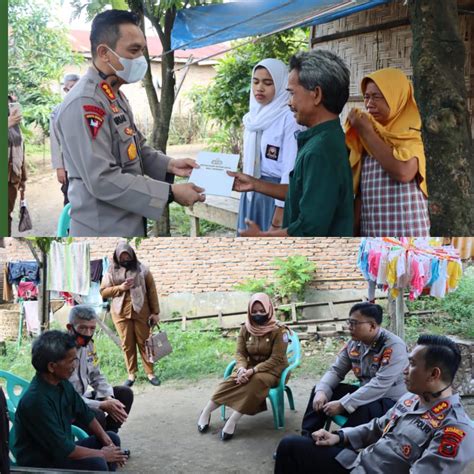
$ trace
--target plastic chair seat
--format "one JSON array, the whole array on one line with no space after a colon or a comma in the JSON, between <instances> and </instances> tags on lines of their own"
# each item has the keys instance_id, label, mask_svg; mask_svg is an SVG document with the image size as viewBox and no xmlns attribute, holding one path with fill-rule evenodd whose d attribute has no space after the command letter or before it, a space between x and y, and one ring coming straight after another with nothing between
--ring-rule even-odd
<instances>
[{"instance_id":1,"label":"plastic chair seat","mask_svg":"<svg viewBox=\"0 0 474 474\"><path fill-rule=\"evenodd\" d=\"M69 235L70 223L71 218L70 217L70 213L71 205L69 202L62 210L58 221L57 230L57 237L66 237Z\"/></svg>"},{"instance_id":2,"label":"plastic chair seat","mask_svg":"<svg viewBox=\"0 0 474 474\"><path fill-rule=\"evenodd\" d=\"M285 424L284 409L284 394L286 393L289 405L291 410L295 410L294 400L291 388L286 383L291 371L297 367L301 361L301 348L299 339L296 332L292 331L289 335L289 341L287 349L287 354L289 366L285 368L281 375L279 383L277 387L271 388L267 397L270 401L272 408L274 421L274 425L276 429L284 428ZM236 362L234 359L229 364L225 370L223 379L227 379L231 374ZM221 418L225 421L225 404L221 408Z\"/></svg>"}]
</instances>

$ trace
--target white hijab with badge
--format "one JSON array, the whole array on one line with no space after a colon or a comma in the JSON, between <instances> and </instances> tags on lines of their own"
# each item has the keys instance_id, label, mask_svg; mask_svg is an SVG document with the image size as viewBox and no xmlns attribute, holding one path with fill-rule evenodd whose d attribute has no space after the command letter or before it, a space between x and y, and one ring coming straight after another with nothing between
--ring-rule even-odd
<instances>
[{"instance_id":1,"label":"white hijab with badge","mask_svg":"<svg viewBox=\"0 0 474 474\"><path fill-rule=\"evenodd\" d=\"M260 178L261 162L261 151L260 149L262 133L283 115L288 112L288 106L289 94L287 90L288 76L288 67L281 61L270 57L259 62L252 70L252 79L257 67L264 67L269 73L273 80L275 88L275 95L272 101L266 105L259 104L255 98L252 91L250 95L250 102L249 111L243 118L244 129L243 152L243 173ZM250 199L252 193L246 194Z\"/></svg>"}]
</instances>

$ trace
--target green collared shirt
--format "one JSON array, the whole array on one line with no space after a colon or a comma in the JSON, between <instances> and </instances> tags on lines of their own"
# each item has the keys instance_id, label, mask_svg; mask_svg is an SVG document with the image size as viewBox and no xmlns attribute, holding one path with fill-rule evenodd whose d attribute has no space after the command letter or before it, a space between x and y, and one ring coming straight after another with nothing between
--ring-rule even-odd
<instances>
[{"instance_id":1,"label":"green collared shirt","mask_svg":"<svg viewBox=\"0 0 474 474\"><path fill-rule=\"evenodd\" d=\"M52 467L69 456L76 446L71 432L71 424L76 420L88 425L94 419L94 414L87 406L69 381L62 381L57 385L48 384L38 373L33 378L29 387L19 402L14 421L15 437L12 449L19 466L44 467Z\"/></svg>"},{"instance_id":2,"label":"green collared shirt","mask_svg":"<svg viewBox=\"0 0 474 474\"><path fill-rule=\"evenodd\" d=\"M320 124L300 133L297 138L298 146L298 152L294 169L290 175L289 187L286 198L283 225L287 229L289 236L353 236L353 198L352 175L345 143L345 137L338 118Z\"/></svg>"}]
</instances>

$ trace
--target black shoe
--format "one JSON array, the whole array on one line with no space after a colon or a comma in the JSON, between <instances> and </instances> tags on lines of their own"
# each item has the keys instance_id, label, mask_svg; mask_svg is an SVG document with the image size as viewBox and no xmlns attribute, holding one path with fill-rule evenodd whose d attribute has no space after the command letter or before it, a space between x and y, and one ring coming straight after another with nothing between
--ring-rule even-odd
<instances>
[{"instance_id":1,"label":"black shoe","mask_svg":"<svg viewBox=\"0 0 474 474\"><path fill-rule=\"evenodd\" d=\"M154 378L148 379L149 383L155 386L159 386L161 383L161 382L156 376L152 377Z\"/></svg>"},{"instance_id":2,"label":"black shoe","mask_svg":"<svg viewBox=\"0 0 474 474\"><path fill-rule=\"evenodd\" d=\"M210 424L210 421L211 415L209 415L208 423L204 425L197 424L198 430L199 432L203 434L207 432L209 428Z\"/></svg>"},{"instance_id":3,"label":"black shoe","mask_svg":"<svg viewBox=\"0 0 474 474\"><path fill-rule=\"evenodd\" d=\"M132 387L134 384L135 380L128 379L122 384L127 387Z\"/></svg>"},{"instance_id":4,"label":"black shoe","mask_svg":"<svg viewBox=\"0 0 474 474\"><path fill-rule=\"evenodd\" d=\"M233 438L234 433L230 434L225 432L222 430L221 429L220 436L222 441L227 441Z\"/></svg>"}]
</instances>

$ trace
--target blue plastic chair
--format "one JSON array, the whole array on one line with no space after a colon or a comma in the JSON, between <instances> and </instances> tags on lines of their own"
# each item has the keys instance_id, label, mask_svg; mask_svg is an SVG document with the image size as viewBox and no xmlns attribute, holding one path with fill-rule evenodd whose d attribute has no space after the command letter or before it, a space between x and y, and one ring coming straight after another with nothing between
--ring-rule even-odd
<instances>
[{"instance_id":1,"label":"blue plastic chair","mask_svg":"<svg viewBox=\"0 0 474 474\"><path fill-rule=\"evenodd\" d=\"M58 221L57 230L57 237L66 237L69 235L70 223L70 214L71 204L69 203L63 208Z\"/></svg>"},{"instance_id":2,"label":"blue plastic chair","mask_svg":"<svg viewBox=\"0 0 474 474\"><path fill-rule=\"evenodd\" d=\"M289 365L282 373L278 386L270 389L268 396L272 407L275 429L284 428L285 424L284 409L284 394L286 393L289 405L291 410L295 410L293 395L290 387L285 384L292 370L296 368L301 363L301 345L297 333L293 331L289 334L289 341L287 349L287 356ZM224 379L227 379L231 374L236 362L234 359L226 368L224 374ZM221 416L222 420L225 420L225 408L224 404L221 408Z\"/></svg>"}]
</instances>

